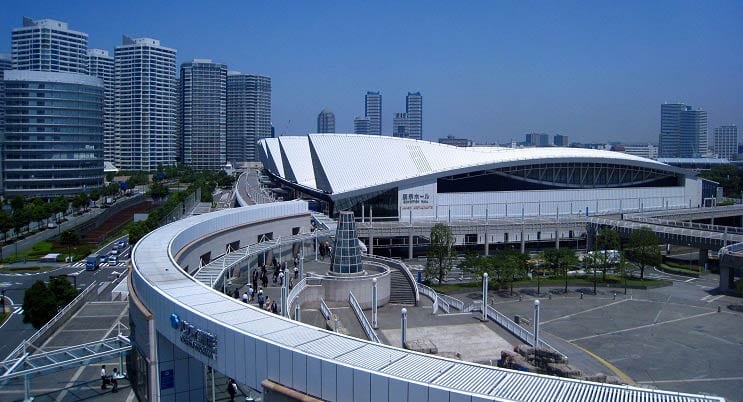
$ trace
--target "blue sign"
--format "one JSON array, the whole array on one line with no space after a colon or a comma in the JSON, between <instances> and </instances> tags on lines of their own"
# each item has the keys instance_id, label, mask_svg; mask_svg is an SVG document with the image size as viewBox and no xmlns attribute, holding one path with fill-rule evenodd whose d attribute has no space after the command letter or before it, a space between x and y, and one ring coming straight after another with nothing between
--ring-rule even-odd
<instances>
[{"instance_id":1,"label":"blue sign","mask_svg":"<svg viewBox=\"0 0 743 402\"><path fill-rule=\"evenodd\" d=\"M164 390L174 388L174 372L173 368L168 370L162 370L160 373L160 384L161 390Z\"/></svg>"},{"instance_id":2,"label":"blue sign","mask_svg":"<svg viewBox=\"0 0 743 402\"><path fill-rule=\"evenodd\" d=\"M187 346L206 356L211 359L216 358L217 350L217 338L214 334L196 327L190 322L180 319L177 314L174 313L170 315L169 319L172 328L178 330L180 334L179 338L182 343Z\"/></svg>"},{"instance_id":3,"label":"blue sign","mask_svg":"<svg viewBox=\"0 0 743 402\"><path fill-rule=\"evenodd\" d=\"M179 324L180 322L179 318L177 314L173 313L172 315L171 313L170 319L171 327L174 329L178 329Z\"/></svg>"}]
</instances>

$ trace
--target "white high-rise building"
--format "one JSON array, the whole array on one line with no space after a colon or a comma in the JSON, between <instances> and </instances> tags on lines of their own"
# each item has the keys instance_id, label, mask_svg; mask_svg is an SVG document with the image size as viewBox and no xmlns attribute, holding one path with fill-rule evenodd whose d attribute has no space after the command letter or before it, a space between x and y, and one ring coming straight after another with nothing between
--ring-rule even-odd
<instances>
[{"instance_id":1,"label":"white high-rise building","mask_svg":"<svg viewBox=\"0 0 743 402\"><path fill-rule=\"evenodd\" d=\"M411 124L410 119L406 113L396 113L393 119L393 136L396 137L406 138L410 138L410 128Z\"/></svg>"},{"instance_id":2,"label":"white high-rise building","mask_svg":"<svg viewBox=\"0 0 743 402\"><path fill-rule=\"evenodd\" d=\"M0 54L0 71L13 69L12 68L12 56L9 54Z\"/></svg>"},{"instance_id":3,"label":"white high-rise building","mask_svg":"<svg viewBox=\"0 0 743 402\"><path fill-rule=\"evenodd\" d=\"M50 19L43 19L35 20L24 16L23 26L12 30L12 50L13 70L28 70L57 72L88 73L88 57L87 52L88 34L70 30L67 23Z\"/></svg>"},{"instance_id":4,"label":"white high-rise building","mask_svg":"<svg viewBox=\"0 0 743 402\"><path fill-rule=\"evenodd\" d=\"M418 92L408 92L406 99L406 113L408 120L408 128L407 137L415 139L422 140L423 136L422 126L423 122L422 111L423 106L422 95Z\"/></svg>"},{"instance_id":5,"label":"white high-rise building","mask_svg":"<svg viewBox=\"0 0 743 402\"><path fill-rule=\"evenodd\" d=\"M365 135L369 134L370 126L370 119L367 117L354 117L354 134L361 134Z\"/></svg>"},{"instance_id":6,"label":"white high-rise building","mask_svg":"<svg viewBox=\"0 0 743 402\"><path fill-rule=\"evenodd\" d=\"M239 162L258 161L258 155L256 151L256 144L258 140L272 137L271 114L271 78L266 76L229 72L227 76L227 160L235 164Z\"/></svg>"},{"instance_id":7,"label":"white high-rise building","mask_svg":"<svg viewBox=\"0 0 743 402\"><path fill-rule=\"evenodd\" d=\"M318 114L317 121L317 133L336 133L335 122L335 116L333 112L329 108L325 108Z\"/></svg>"},{"instance_id":8,"label":"white high-rise building","mask_svg":"<svg viewBox=\"0 0 743 402\"><path fill-rule=\"evenodd\" d=\"M738 134L736 125L725 125L714 128L714 151L718 156L720 158L731 160L736 160L738 152Z\"/></svg>"},{"instance_id":9,"label":"white high-rise building","mask_svg":"<svg viewBox=\"0 0 743 402\"><path fill-rule=\"evenodd\" d=\"M369 130L368 134L378 135L382 135L382 96L380 92L367 91L365 98L365 117L369 118Z\"/></svg>"},{"instance_id":10,"label":"white high-rise building","mask_svg":"<svg viewBox=\"0 0 743 402\"><path fill-rule=\"evenodd\" d=\"M156 170L159 164L171 165L175 162L176 140L176 91L175 68L176 50L162 46L159 40L148 38L131 38L124 35L122 45L115 48L114 101L115 121L114 161L120 169L152 171Z\"/></svg>"},{"instance_id":11,"label":"white high-rise building","mask_svg":"<svg viewBox=\"0 0 743 402\"><path fill-rule=\"evenodd\" d=\"M104 160L110 162L114 162L114 58L110 56L108 51L100 49L88 49L88 64L89 74L99 78L103 81L104 87L104 133L103 138Z\"/></svg>"},{"instance_id":12,"label":"white high-rise building","mask_svg":"<svg viewBox=\"0 0 743 402\"><path fill-rule=\"evenodd\" d=\"M226 161L226 96L227 66L207 59L195 59L181 65L178 95L179 99L179 137L181 145L181 161L195 170L217 170L223 167Z\"/></svg>"}]
</instances>

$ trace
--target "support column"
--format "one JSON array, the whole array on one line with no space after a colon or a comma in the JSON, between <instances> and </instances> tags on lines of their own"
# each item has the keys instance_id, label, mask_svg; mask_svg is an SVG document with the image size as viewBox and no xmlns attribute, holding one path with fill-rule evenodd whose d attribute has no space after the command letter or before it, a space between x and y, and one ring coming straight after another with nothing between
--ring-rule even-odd
<instances>
[{"instance_id":1,"label":"support column","mask_svg":"<svg viewBox=\"0 0 743 402\"><path fill-rule=\"evenodd\" d=\"M534 347L537 348L539 347L539 314L540 302L538 299L534 301L534 319L533 317L534 325Z\"/></svg>"},{"instance_id":2,"label":"support column","mask_svg":"<svg viewBox=\"0 0 743 402\"><path fill-rule=\"evenodd\" d=\"M377 278L373 278L372 281L373 286L372 293L372 328L378 329L377 312L378 297L377 288Z\"/></svg>"},{"instance_id":3,"label":"support column","mask_svg":"<svg viewBox=\"0 0 743 402\"><path fill-rule=\"evenodd\" d=\"M560 236L559 215L559 204L556 208L556 221L557 227L555 233L555 245L556 249L560 249Z\"/></svg>"},{"instance_id":4,"label":"support column","mask_svg":"<svg viewBox=\"0 0 743 402\"><path fill-rule=\"evenodd\" d=\"M401 348L405 348L407 332L407 309L402 307L401 312Z\"/></svg>"},{"instance_id":5,"label":"support column","mask_svg":"<svg viewBox=\"0 0 743 402\"><path fill-rule=\"evenodd\" d=\"M413 257L413 237L412 228L409 229L408 242L408 259L412 259Z\"/></svg>"},{"instance_id":6,"label":"support column","mask_svg":"<svg viewBox=\"0 0 743 402\"><path fill-rule=\"evenodd\" d=\"M708 262L708 250L700 247L699 252L699 264L702 270L705 266Z\"/></svg>"},{"instance_id":7,"label":"support column","mask_svg":"<svg viewBox=\"0 0 743 402\"><path fill-rule=\"evenodd\" d=\"M489 249L488 228L488 210L486 207L485 215L485 219L484 238L484 248L485 256L489 256Z\"/></svg>"}]
</instances>

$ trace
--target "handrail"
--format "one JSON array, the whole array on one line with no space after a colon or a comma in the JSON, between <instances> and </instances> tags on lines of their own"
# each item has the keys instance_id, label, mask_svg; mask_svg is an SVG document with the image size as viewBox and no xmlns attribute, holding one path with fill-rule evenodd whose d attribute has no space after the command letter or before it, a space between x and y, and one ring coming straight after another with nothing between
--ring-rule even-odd
<instances>
[{"instance_id":1,"label":"handrail","mask_svg":"<svg viewBox=\"0 0 743 402\"><path fill-rule=\"evenodd\" d=\"M332 316L332 314L329 308L325 302L323 298L321 298L320 301L320 310L322 314L325 318L326 320L330 320Z\"/></svg>"},{"instance_id":2,"label":"handrail","mask_svg":"<svg viewBox=\"0 0 743 402\"><path fill-rule=\"evenodd\" d=\"M539 339L539 345L535 345L534 335L529 331L498 311L491 305L486 306L487 312L487 316L517 337L530 345L538 348L540 346L551 350L565 357L567 357L542 339Z\"/></svg>"},{"instance_id":3,"label":"handrail","mask_svg":"<svg viewBox=\"0 0 743 402\"><path fill-rule=\"evenodd\" d=\"M364 331L368 339L377 343L381 343L379 339L368 320L364 314L358 302L355 297L351 291L349 291L349 302L357 318L361 324Z\"/></svg>"},{"instance_id":4,"label":"handrail","mask_svg":"<svg viewBox=\"0 0 743 402\"><path fill-rule=\"evenodd\" d=\"M81 301L96 288L97 282L92 282L69 303L57 312L57 314L26 340L24 344L31 345L37 340L52 326L58 321ZM20 357L23 353L24 343L20 343L4 360L9 360Z\"/></svg>"},{"instance_id":5,"label":"handrail","mask_svg":"<svg viewBox=\"0 0 743 402\"><path fill-rule=\"evenodd\" d=\"M463 311L464 307L464 302L451 296L450 296L443 294L439 294L438 297L443 300L447 303L455 308L460 311Z\"/></svg>"},{"instance_id":6,"label":"handrail","mask_svg":"<svg viewBox=\"0 0 743 402\"><path fill-rule=\"evenodd\" d=\"M287 297L287 308L291 311L294 306L293 305L296 299L302 291L306 288L307 284L306 278L302 278L301 280L297 282L289 293Z\"/></svg>"},{"instance_id":7,"label":"handrail","mask_svg":"<svg viewBox=\"0 0 743 402\"><path fill-rule=\"evenodd\" d=\"M363 254L364 257L371 259L377 259L386 262L388 266L393 267L402 272L406 278L413 289L415 298L416 306L420 300L418 284L414 277L406 265L400 261L395 259L368 254Z\"/></svg>"}]
</instances>

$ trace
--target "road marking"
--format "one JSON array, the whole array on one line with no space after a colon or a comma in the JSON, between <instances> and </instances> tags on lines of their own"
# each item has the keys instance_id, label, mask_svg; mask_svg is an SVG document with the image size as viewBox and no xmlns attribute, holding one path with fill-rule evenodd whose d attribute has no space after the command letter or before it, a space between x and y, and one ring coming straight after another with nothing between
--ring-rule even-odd
<instances>
[{"instance_id":1,"label":"road marking","mask_svg":"<svg viewBox=\"0 0 743 402\"><path fill-rule=\"evenodd\" d=\"M567 318L570 318L579 314L593 311L604 308L621 303L628 301L630 299L623 299L618 301L604 305L584 310L571 314L555 318L551 320L541 321L542 325Z\"/></svg>"},{"instance_id":2,"label":"road marking","mask_svg":"<svg viewBox=\"0 0 743 402\"><path fill-rule=\"evenodd\" d=\"M711 303L724 297L724 295L720 295L713 297L705 301L708 303Z\"/></svg>"},{"instance_id":3,"label":"road marking","mask_svg":"<svg viewBox=\"0 0 743 402\"><path fill-rule=\"evenodd\" d=\"M24 311L22 307L17 307L15 311L11 314L15 314L19 315L23 314Z\"/></svg>"},{"instance_id":4,"label":"road marking","mask_svg":"<svg viewBox=\"0 0 743 402\"><path fill-rule=\"evenodd\" d=\"M683 281L687 283L688 283L698 279L699 278L690 278L690 279Z\"/></svg>"},{"instance_id":5,"label":"road marking","mask_svg":"<svg viewBox=\"0 0 743 402\"><path fill-rule=\"evenodd\" d=\"M572 345L580 349L591 356L602 364L608 368L613 372L623 381L628 384L632 385L637 384L630 377L618 368L611 363L592 352L578 345L571 342Z\"/></svg>"},{"instance_id":6,"label":"road marking","mask_svg":"<svg viewBox=\"0 0 743 402\"><path fill-rule=\"evenodd\" d=\"M743 377L722 377L718 378L694 378L690 379L668 380L644 381L636 382L639 384L656 384L679 383L707 382L722 381L739 381L743 380Z\"/></svg>"},{"instance_id":7,"label":"road marking","mask_svg":"<svg viewBox=\"0 0 743 402\"><path fill-rule=\"evenodd\" d=\"M710 298L714 296L712 295L708 295L703 297L699 300L704 301L708 301L706 300Z\"/></svg>"},{"instance_id":8,"label":"road marking","mask_svg":"<svg viewBox=\"0 0 743 402\"><path fill-rule=\"evenodd\" d=\"M639 329L642 329L685 320L704 316L714 314L719 314L713 311L676 319L643 325L635 327L598 334L577 338L571 339L567 341L572 343L576 341L585 340L607 335L612 335L631 331Z\"/></svg>"}]
</instances>

